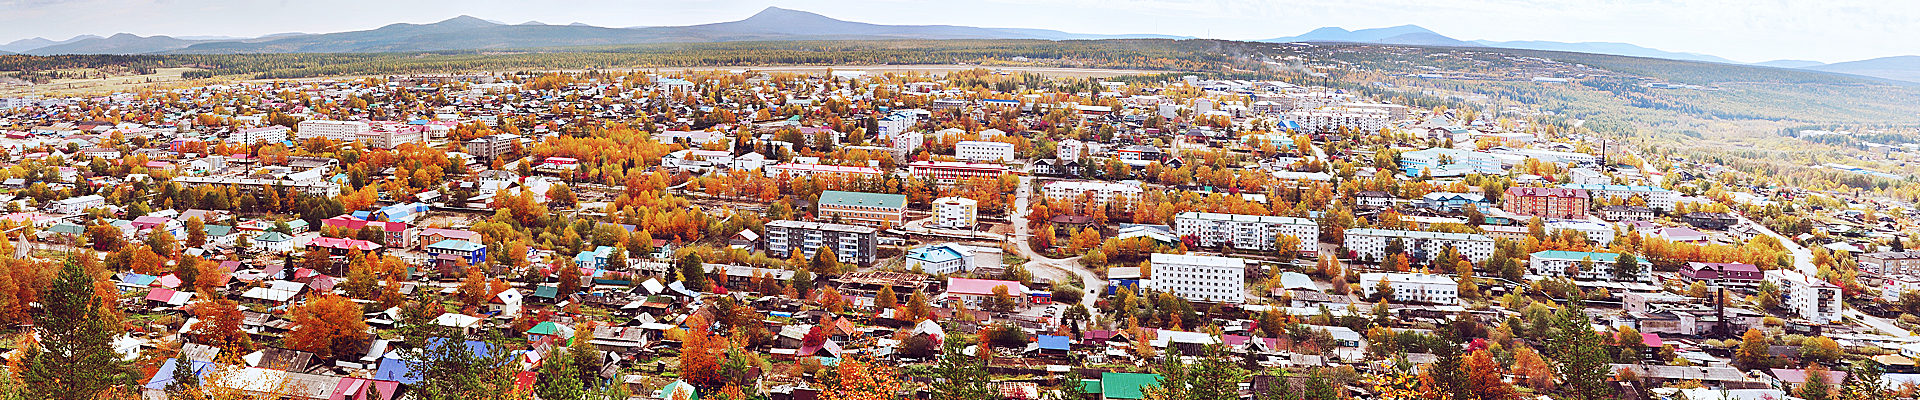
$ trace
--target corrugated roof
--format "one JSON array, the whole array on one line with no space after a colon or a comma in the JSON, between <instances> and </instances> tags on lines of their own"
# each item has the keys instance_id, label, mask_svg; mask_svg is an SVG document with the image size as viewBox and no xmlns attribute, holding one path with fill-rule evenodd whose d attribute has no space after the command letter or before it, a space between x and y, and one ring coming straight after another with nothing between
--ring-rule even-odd
<instances>
[{"instance_id":1,"label":"corrugated roof","mask_svg":"<svg viewBox=\"0 0 1920 400\"><path fill-rule=\"evenodd\" d=\"M823 191L820 196L818 202L821 206L830 205L891 208L904 208L906 204L906 199L905 195L836 191Z\"/></svg>"}]
</instances>

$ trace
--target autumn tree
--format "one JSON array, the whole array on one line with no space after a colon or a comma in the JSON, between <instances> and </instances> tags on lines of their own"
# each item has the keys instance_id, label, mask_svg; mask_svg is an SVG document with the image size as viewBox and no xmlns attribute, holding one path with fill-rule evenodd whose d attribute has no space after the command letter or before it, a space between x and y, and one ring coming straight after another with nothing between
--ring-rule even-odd
<instances>
[{"instance_id":1,"label":"autumn tree","mask_svg":"<svg viewBox=\"0 0 1920 400\"><path fill-rule=\"evenodd\" d=\"M905 307L906 315L905 319L916 322L934 318L933 311L924 292L917 289L910 297Z\"/></svg>"},{"instance_id":2,"label":"autumn tree","mask_svg":"<svg viewBox=\"0 0 1920 400\"><path fill-rule=\"evenodd\" d=\"M289 348L310 352L323 359L330 359L351 354L357 350L361 340L365 338L368 327L364 320L362 309L349 299L335 295L323 295L310 298L289 313L295 326L284 338Z\"/></svg>"},{"instance_id":3,"label":"autumn tree","mask_svg":"<svg viewBox=\"0 0 1920 400\"><path fill-rule=\"evenodd\" d=\"M199 247L205 245L207 239L205 229L205 224L200 217L194 217L188 219L185 225L188 237L186 243L187 247Z\"/></svg>"},{"instance_id":4,"label":"autumn tree","mask_svg":"<svg viewBox=\"0 0 1920 400\"><path fill-rule=\"evenodd\" d=\"M69 257L48 289L42 293L40 312L35 316L35 330L40 339L29 343L23 360L19 360L19 380L25 384L27 398L63 400L89 400L97 398L134 395L135 373L112 349L111 342L118 333L118 319L108 311L97 293L96 278L86 273L77 258Z\"/></svg>"},{"instance_id":5,"label":"autumn tree","mask_svg":"<svg viewBox=\"0 0 1920 400\"><path fill-rule=\"evenodd\" d=\"M1823 336L1815 336L1806 339L1800 348L1800 354L1802 359L1807 361L1825 364L1839 359L1843 354L1837 342L1830 338Z\"/></svg>"},{"instance_id":6,"label":"autumn tree","mask_svg":"<svg viewBox=\"0 0 1920 400\"><path fill-rule=\"evenodd\" d=\"M465 268L466 275L459 286L460 299L466 306L478 309L486 304L490 295L488 282L478 266Z\"/></svg>"},{"instance_id":7,"label":"autumn tree","mask_svg":"<svg viewBox=\"0 0 1920 400\"><path fill-rule=\"evenodd\" d=\"M893 309L899 305L897 297L891 285L883 285L881 289L876 293L875 300L875 306L881 309Z\"/></svg>"},{"instance_id":8,"label":"autumn tree","mask_svg":"<svg viewBox=\"0 0 1920 400\"><path fill-rule=\"evenodd\" d=\"M557 265L558 292L557 297L563 299L580 291L582 287L582 275L578 267L570 263L562 262Z\"/></svg>"},{"instance_id":9,"label":"autumn tree","mask_svg":"<svg viewBox=\"0 0 1920 400\"><path fill-rule=\"evenodd\" d=\"M824 400L883 400L896 398L903 385L898 374L892 367L885 364L870 362L856 358L849 358L841 361L831 369L823 372L821 380L825 389L821 394Z\"/></svg>"},{"instance_id":10,"label":"autumn tree","mask_svg":"<svg viewBox=\"0 0 1920 400\"><path fill-rule=\"evenodd\" d=\"M1523 384L1537 393L1545 392L1554 388L1554 379L1552 367L1541 355L1530 347L1521 344L1514 352L1514 372L1518 377L1517 381Z\"/></svg>"},{"instance_id":11,"label":"autumn tree","mask_svg":"<svg viewBox=\"0 0 1920 400\"><path fill-rule=\"evenodd\" d=\"M1769 350L1771 342L1762 331L1750 328L1743 334L1741 343L1735 353L1736 362L1747 368L1760 368L1769 365L1771 356Z\"/></svg>"},{"instance_id":12,"label":"autumn tree","mask_svg":"<svg viewBox=\"0 0 1920 400\"><path fill-rule=\"evenodd\" d=\"M1517 393L1512 386L1504 380L1505 368L1493 356L1491 351L1485 350L1479 350L1474 352L1466 359L1468 392L1478 400L1510 400L1518 398ZM1473 400L1475 399L1456 399L1454 400Z\"/></svg>"},{"instance_id":13,"label":"autumn tree","mask_svg":"<svg viewBox=\"0 0 1920 400\"><path fill-rule=\"evenodd\" d=\"M192 309L192 314L200 320L188 334L197 342L221 348L231 352L246 352L251 350L252 345L249 335L241 329L244 316L236 301L228 299L216 299L198 302Z\"/></svg>"},{"instance_id":14,"label":"autumn tree","mask_svg":"<svg viewBox=\"0 0 1920 400\"><path fill-rule=\"evenodd\" d=\"M1017 304L1006 285L1001 285L992 288L992 295L987 306L988 310L996 312L1011 312Z\"/></svg>"},{"instance_id":15,"label":"autumn tree","mask_svg":"<svg viewBox=\"0 0 1920 400\"><path fill-rule=\"evenodd\" d=\"M682 349L680 355L680 376L696 386L705 389L717 389L722 385L724 377L719 374L719 354L725 351L727 340L711 335L708 321L702 317L689 318L688 324L689 328L683 333Z\"/></svg>"},{"instance_id":16,"label":"autumn tree","mask_svg":"<svg viewBox=\"0 0 1920 400\"><path fill-rule=\"evenodd\" d=\"M823 245L816 252L811 264L810 268L815 274L828 275L836 275L840 273L840 264L837 256L830 247Z\"/></svg>"}]
</instances>

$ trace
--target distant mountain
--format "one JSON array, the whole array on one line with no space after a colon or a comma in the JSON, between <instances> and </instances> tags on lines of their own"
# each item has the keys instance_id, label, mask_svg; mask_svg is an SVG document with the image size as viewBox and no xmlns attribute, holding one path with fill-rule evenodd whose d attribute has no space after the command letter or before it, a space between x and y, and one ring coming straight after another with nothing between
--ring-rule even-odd
<instances>
[{"instance_id":1,"label":"distant mountain","mask_svg":"<svg viewBox=\"0 0 1920 400\"><path fill-rule=\"evenodd\" d=\"M1545 41L1509 41L1503 42L1495 41L1477 40L1473 42L1492 47L1573 52L1641 57L1737 64L1741 63L1715 56L1695 53L1672 52L1659 50L1626 43L1608 42L1580 42L1576 43Z\"/></svg>"},{"instance_id":2,"label":"distant mountain","mask_svg":"<svg viewBox=\"0 0 1920 400\"><path fill-rule=\"evenodd\" d=\"M844 21L809 12L770 7L748 18L737 21L688 26L609 28L581 24L547 25L534 22L511 25L465 16L430 24L394 24L372 30L245 40L195 43L169 52L205 54L320 52L394 52L654 43L791 40L977 39L1034 39L1057 40L1127 38L1181 38L1167 35L1093 35L1034 29L1007 29L941 25L884 25Z\"/></svg>"},{"instance_id":3,"label":"distant mountain","mask_svg":"<svg viewBox=\"0 0 1920 400\"><path fill-rule=\"evenodd\" d=\"M1825 65L1825 63L1807 60L1790 60L1785 59L1781 60L1776 60L1757 63L1751 65L1782 68L1803 68L1822 65Z\"/></svg>"},{"instance_id":4,"label":"distant mountain","mask_svg":"<svg viewBox=\"0 0 1920 400\"><path fill-rule=\"evenodd\" d=\"M99 36L89 35L82 35L61 41L55 41L38 37L27 39L18 40L4 45L0 45L0 51L6 51L16 53L22 53L31 50L49 46L68 43L88 39L100 38Z\"/></svg>"},{"instance_id":5,"label":"distant mountain","mask_svg":"<svg viewBox=\"0 0 1920 400\"><path fill-rule=\"evenodd\" d=\"M1857 61L1802 67L1798 69L1825 72L1858 75L1911 82L1920 82L1920 56L1896 56Z\"/></svg>"},{"instance_id":6,"label":"distant mountain","mask_svg":"<svg viewBox=\"0 0 1920 400\"><path fill-rule=\"evenodd\" d=\"M1444 38L1444 36L1430 30L1414 25L1403 25L1394 27L1364 29L1352 31L1337 27L1327 27L1319 28L1297 36L1285 37L1262 40L1257 41L1264 42L1376 42L1386 39L1412 34L1425 34Z\"/></svg>"},{"instance_id":7,"label":"distant mountain","mask_svg":"<svg viewBox=\"0 0 1920 400\"><path fill-rule=\"evenodd\" d=\"M1398 35L1373 41L1379 43L1409 45L1434 46L1469 47L1483 47L1481 44L1459 40L1433 33L1417 32Z\"/></svg>"},{"instance_id":8,"label":"distant mountain","mask_svg":"<svg viewBox=\"0 0 1920 400\"><path fill-rule=\"evenodd\" d=\"M127 33L120 33L106 38L93 38L33 49L22 53L36 55L79 54L132 54L153 53L185 48L197 42L165 36L157 36L143 37Z\"/></svg>"}]
</instances>

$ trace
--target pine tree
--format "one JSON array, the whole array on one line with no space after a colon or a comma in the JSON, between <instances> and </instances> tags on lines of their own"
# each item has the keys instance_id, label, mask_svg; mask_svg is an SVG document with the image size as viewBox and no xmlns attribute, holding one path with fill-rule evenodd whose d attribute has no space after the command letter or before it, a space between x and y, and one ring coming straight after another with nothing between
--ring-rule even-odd
<instances>
[{"instance_id":1,"label":"pine tree","mask_svg":"<svg viewBox=\"0 0 1920 400\"><path fill-rule=\"evenodd\" d=\"M1563 383L1561 392L1569 399L1595 400L1611 397L1611 388L1604 382L1610 374L1609 365L1611 358L1606 353L1601 336L1592 330L1591 321L1584 311L1582 301L1577 295L1568 301L1568 305L1559 312L1554 321L1554 332L1548 339L1549 353L1554 355L1556 371Z\"/></svg>"},{"instance_id":2,"label":"pine tree","mask_svg":"<svg viewBox=\"0 0 1920 400\"><path fill-rule=\"evenodd\" d=\"M87 400L99 398L110 392L131 396L136 378L131 368L113 352L111 344L118 322L106 311L95 291L94 279L83 270L78 259L68 257L58 276L41 298L42 308L35 321L40 340L28 348L19 376L29 398L63 400Z\"/></svg>"},{"instance_id":3,"label":"pine tree","mask_svg":"<svg viewBox=\"0 0 1920 400\"><path fill-rule=\"evenodd\" d=\"M938 362L932 371L935 379L932 383L933 398L947 400L997 400L1000 394L994 386L985 368L985 360L962 353L965 344L959 341L949 341L945 346Z\"/></svg>"}]
</instances>

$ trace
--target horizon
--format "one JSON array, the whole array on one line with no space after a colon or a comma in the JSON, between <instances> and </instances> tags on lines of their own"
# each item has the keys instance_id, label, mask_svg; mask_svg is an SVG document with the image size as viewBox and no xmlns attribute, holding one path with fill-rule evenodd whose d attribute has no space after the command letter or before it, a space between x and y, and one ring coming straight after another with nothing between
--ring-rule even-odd
<instances>
[{"instance_id":1,"label":"horizon","mask_svg":"<svg viewBox=\"0 0 1920 400\"><path fill-rule=\"evenodd\" d=\"M752 0L623 3L605 0L585 0L557 8L516 0L467 3L434 0L393 3L350 0L320 4L288 2L261 4L231 0L0 0L0 44L35 38L60 41L86 35L106 37L121 33L143 36L255 38L274 34L362 31L398 23L428 24L465 15L509 25L536 21L550 25L582 24L611 28L696 25L742 20L771 7L807 12L845 21L887 25L949 25L991 28L1044 29L1083 34L1152 34L1228 40L1253 41L1295 36L1328 26L1356 30L1414 25L1462 41L1549 41L1571 43L1623 43L1670 52L1709 55L1745 63L1785 60L1808 60L1831 63L1920 54L1920 45L1877 39L1920 35L1920 11L1920 6L1897 4L1824 5L1805 0L1771 0L1785 7L1737 7L1664 0L1637 7L1595 6L1593 10L1573 10L1574 0L1455 1L1365 0L1340 7L1294 0L1226 4L1218 3L1185 4L1175 0L1131 0L1104 7L1088 7L1090 0L1042 0L1019 5L1001 0L934 2L919 0L845 0L784 3ZM1740 13L1744 18L1703 19L1702 12ZM91 18L48 18L84 13ZM1010 9L1061 12L1003 12Z\"/></svg>"}]
</instances>

